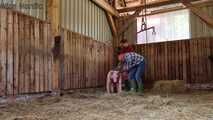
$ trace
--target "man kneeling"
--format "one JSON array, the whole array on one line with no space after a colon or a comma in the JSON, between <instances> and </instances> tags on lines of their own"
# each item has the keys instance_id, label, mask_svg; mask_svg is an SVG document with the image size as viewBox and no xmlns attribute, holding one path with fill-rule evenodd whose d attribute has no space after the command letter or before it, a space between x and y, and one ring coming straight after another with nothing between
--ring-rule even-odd
<instances>
[{"instance_id":1,"label":"man kneeling","mask_svg":"<svg viewBox=\"0 0 213 120\"><path fill-rule=\"evenodd\" d=\"M115 92L120 93L122 92L122 77L120 72L115 70L111 70L108 74L107 76L107 80L106 87L108 93L117 93Z\"/></svg>"}]
</instances>

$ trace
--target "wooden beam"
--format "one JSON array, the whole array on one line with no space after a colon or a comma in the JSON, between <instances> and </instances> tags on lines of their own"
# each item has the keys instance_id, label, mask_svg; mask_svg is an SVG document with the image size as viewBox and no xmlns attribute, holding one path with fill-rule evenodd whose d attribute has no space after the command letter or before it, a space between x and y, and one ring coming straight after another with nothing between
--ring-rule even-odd
<instances>
[{"instance_id":1,"label":"wooden beam","mask_svg":"<svg viewBox=\"0 0 213 120\"><path fill-rule=\"evenodd\" d=\"M165 5L176 3L180 0L159 0L161 1L156 1L147 3L147 8L156 7L160 6ZM140 4L136 6L129 7L118 9L118 12L121 13L125 12L134 11L140 8L144 8L145 6L145 4Z\"/></svg>"},{"instance_id":2,"label":"wooden beam","mask_svg":"<svg viewBox=\"0 0 213 120\"><path fill-rule=\"evenodd\" d=\"M52 30L54 36L56 36L60 35L60 0L48 0L48 3L47 16L48 21L50 21Z\"/></svg>"},{"instance_id":3,"label":"wooden beam","mask_svg":"<svg viewBox=\"0 0 213 120\"><path fill-rule=\"evenodd\" d=\"M121 35L124 31L125 33L125 31L134 21L136 17L141 17L145 15L138 15L138 12L140 12L140 8L139 10L136 10L134 14L120 18L122 20L130 21L122 27L118 32L118 35ZM147 16L157 14L169 12L178 10L187 9L185 6L178 6L176 7L163 9L154 11L152 13L148 14L147 15ZM202 2L194 3L193 5L196 7L208 6L212 6L213 5L213 1L205 1L207 2Z\"/></svg>"},{"instance_id":4,"label":"wooden beam","mask_svg":"<svg viewBox=\"0 0 213 120\"><path fill-rule=\"evenodd\" d=\"M177 7L165 8L164 8L157 10L152 11L145 16L149 16L159 14L170 12L181 10L187 9L187 7L185 6L175 6ZM200 7L209 6L213 6L213 1L207 1L203 2L193 3L194 7L199 8ZM138 15L140 16L136 16L138 17L142 17L145 15Z\"/></svg>"},{"instance_id":5,"label":"wooden beam","mask_svg":"<svg viewBox=\"0 0 213 120\"><path fill-rule=\"evenodd\" d=\"M126 21L128 22L119 30L118 35L119 36L124 32L126 31L124 30L127 30L129 26L133 24L134 23L136 18L138 17L136 16L140 16L139 15L142 10L143 9L140 9L136 10L134 14L124 17L120 17L119 20Z\"/></svg>"},{"instance_id":6,"label":"wooden beam","mask_svg":"<svg viewBox=\"0 0 213 120\"><path fill-rule=\"evenodd\" d=\"M123 2L126 8L127 5L125 0L123 0Z\"/></svg>"},{"instance_id":7,"label":"wooden beam","mask_svg":"<svg viewBox=\"0 0 213 120\"><path fill-rule=\"evenodd\" d=\"M119 28L118 35L119 36L123 34L121 33L124 33L130 26L131 25L134 23L136 18L133 18L129 19L125 25L120 29Z\"/></svg>"},{"instance_id":8,"label":"wooden beam","mask_svg":"<svg viewBox=\"0 0 213 120\"><path fill-rule=\"evenodd\" d=\"M95 3L96 3L96 4L107 12L114 16L119 17L119 12L104 0L90 0ZM61 0L57 0L59 1Z\"/></svg>"},{"instance_id":9,"label":"wooden beam","mask_svg":"<svg viewBox=\"0 0 213 120\"><path fill-rule=\"evenodd\" d=\"M182 2L185 6L191 10L191 12L192 12L196 15L207 24L211 27L213 28L213 17L208 15L207 13L203 12L199 9L198 9L191 4L189 0L182 0Z\"/></svg>"},{"instance_id":10,"label":"wooden beam","mask_svg":"<svg viewBox=\"0 0 213 120\"><path fill-rule=\"evenodd\" d=\"M54 38L50 40L54 40L55 47L57 46L56 41L60 41L61 43L61 37L57 37L55 36L59 36L61 35L60 31L61 33L60 24L60 2L62 1L58 0L48 0L47 7L48 7L47 10L47 20L50 21L51 24L52 34ZM53 68L53 74L52 78L54 82L55 81L53 84L53 92L57 93L58 95L60 92L60 84L59 84L61 80L60 79L60 70L59 72L60 68L61 62L59 58L58 57L54 57ZM58 49L57 53L59 51L60 53L60 51L58 48L57 51Z\"/></svg>"},{"instance_id":11,"label":"wooden beam","mask_svg":"<svg viewBox=\"0 0 213 120\"><path fill-rule=\"evenodd\" d=\"M145 8L145 6L148 8L160 7L161 6L173 4L177 3L181 3L181 0L160 0L156 1L150 2L145 5L146 4L140 4L136 6L121 8L122 9L117 9L119 13L127 12L134 11L138 9ZM193 2L194 1L199 1L197 0L189 0Z\"/></svg>"},{"instance_id":12,"label":"wooden beam","mask_svg":"<svg viewBox=\"0 0 213 120\"><path fill-rule=\"evenodd\" d=\"M107 15L108 22L110 26L113 36L117 36L117 29L115 23L115 22L112 15L106 12L106 17Z\"/></svg>"},{"instance_id":13,"label":"wooden beam","mask_svg":"<svg viewBox=\"0 0 213 120\"><path fill-rule=\"evenodd\" d=\"M120 36L124 31L125 33L125 31L134 21L136 17L143 17L141 16L143 15L137 16L139 14L136 14L136 11L133 15L127 16L120 19L127 19L125 20L130 21L122 27L118 32L118 36ZM170 12L178 10L187 9L187 7L183 6L178 6L176 7L163 9L154 11L148 14L147 15L147 16L157 14L163 13ZM207 1L203 2L193 3L194 7L197 7L195 8L200 7L207 6L211 6L213 5L213 1ZM212 21L213 23L213 18Z\"/></svg>"},{"instance_id":14,"label":"wooden beam","mask_svg":"<svg viewBox=\"0 0 213 120\"><path fill-rule=\"evenodd\" d=\"M133 19L139 16L139 15L142 11L142 9L139 9L135 11L134 14L126 16L120 17L118 18L121 20L129 20L133 18Z\"/></svg>"},{"instance_id":15,"label":"wooden beam","mask_svg":"<svg viewBox=\"0 0 213 120\"><path fill-rule=\"evenodd\" d=\"M127 4L131 3L140 2L137 0L134 0L130 1L126 1Z\"/></svg>"}]
</instances>

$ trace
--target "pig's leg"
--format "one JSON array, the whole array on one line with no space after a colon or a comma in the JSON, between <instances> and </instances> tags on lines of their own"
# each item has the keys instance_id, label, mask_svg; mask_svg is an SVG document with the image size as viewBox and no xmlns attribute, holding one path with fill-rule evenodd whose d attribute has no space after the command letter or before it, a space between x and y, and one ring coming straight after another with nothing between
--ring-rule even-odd
<instances>
[{"instance_id":1,"label":"pig's leg","mask_svg":"<svg viewBox=\"0 0 213 120\"><path fill-rule=\"evenodd\" d=\"M111 89L111 78L110 80L111 76L111 71L110 71L107 76L107 80L105 81L107 81L106 85L107 93L110 93Z\"/></svg>"},{"instance_id":2,"label":"pig's leg","mask_svg":"<svg viewBox=\"0 0 213 120\"><path fill-rule=\"evenodd\" d=\"M114 93L115 92L113 83L110 84L111 92L112 93Z\"/></svg>"},{"instance_id":3,"label":"pig's leg","mask_svg":"<svg viewBox=\"0 0 213 120\"><path fill-rule=\"evenodd\" d=\"M122 76L120 75L118 79L118 83L117 88L118 93L121 93L122 91Z\"/></svg>"}]
</instances>

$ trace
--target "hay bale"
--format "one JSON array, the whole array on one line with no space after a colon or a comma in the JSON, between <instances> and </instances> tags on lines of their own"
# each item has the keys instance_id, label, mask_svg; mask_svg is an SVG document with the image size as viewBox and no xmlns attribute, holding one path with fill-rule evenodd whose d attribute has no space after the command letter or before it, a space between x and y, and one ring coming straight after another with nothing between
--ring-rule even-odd
<instances>
[{"instance_id":1,"label":"hay bale","mask_svg":"<svg viewBox=\"0 0 213 120\"><path fill-rule=\"evenodd\" d=\"M158 81L155 83L153 88L152 91L156 93L184 93L186 91L185 82L182 80L160 80L162 81Z\"/></svg>"}]
</instances>

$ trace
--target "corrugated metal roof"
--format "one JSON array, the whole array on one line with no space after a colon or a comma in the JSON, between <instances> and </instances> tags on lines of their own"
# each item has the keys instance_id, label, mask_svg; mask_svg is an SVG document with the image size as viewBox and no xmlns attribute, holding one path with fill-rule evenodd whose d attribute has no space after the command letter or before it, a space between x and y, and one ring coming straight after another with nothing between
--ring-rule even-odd
<instances>
[{"instance_id":1,"label":"corrugated metal roof","mask_svg":"<svg viewBox=\"0 0 213 120\"><path fill-rule=\"evenodd\" d=\"M84 35L89 36L99 41L106 42L110 41L112 39L112 35L104 10L103 10L89 0L61 0L61 25L62 27L78 33L80 33Z\"/></svg>"}]
</instances>

